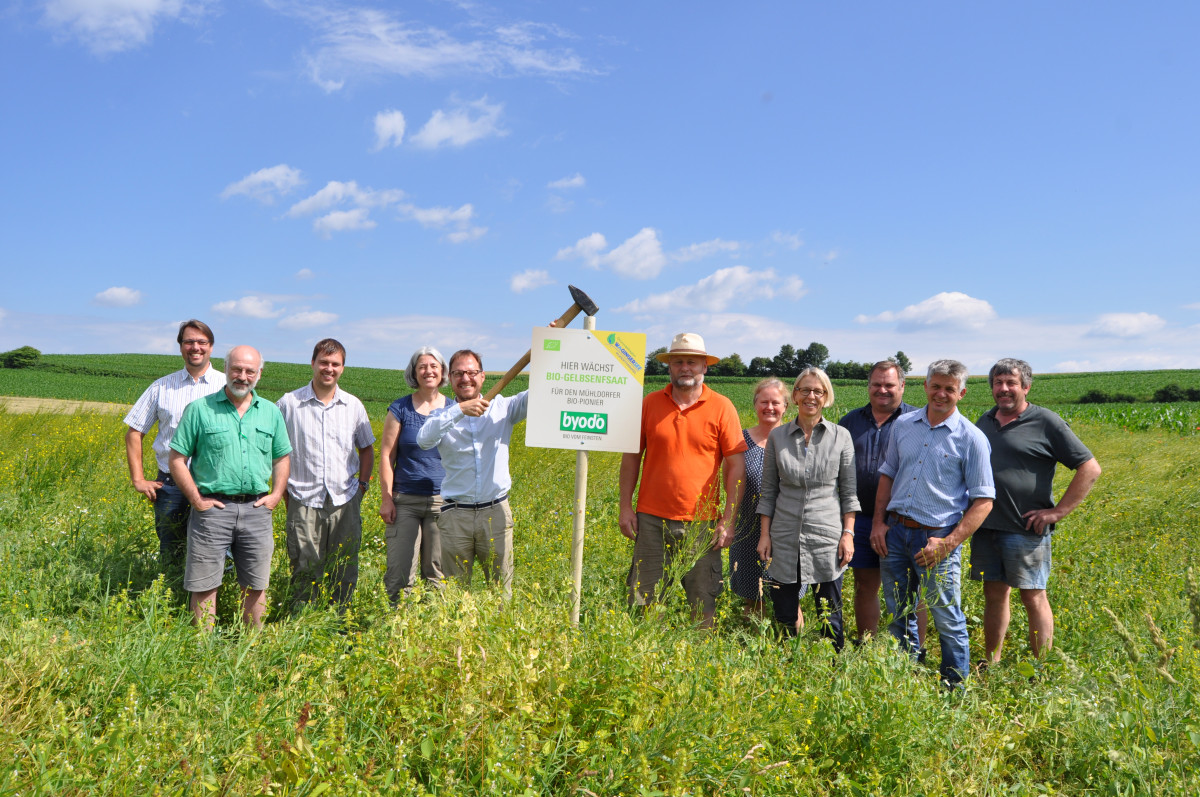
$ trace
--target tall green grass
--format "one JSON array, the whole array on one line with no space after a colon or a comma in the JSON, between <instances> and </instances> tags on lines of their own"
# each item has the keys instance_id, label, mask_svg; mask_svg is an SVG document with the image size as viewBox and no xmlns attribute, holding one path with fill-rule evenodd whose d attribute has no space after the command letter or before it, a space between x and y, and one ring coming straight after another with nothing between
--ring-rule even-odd
<instances>
[{"instance_id":1,"label":"tall green grass","mask_svg":"<svg viewBox=\"0 0 1200 797\"><path fill-rule=\"evenodd\" d=\"M639 617L624 609L624 578L631 549L617 529L617 454L592 455L582 622L568 625L573 454L523 447L519 427L513 445L516 582L511 603L485 586L414 595L390 611L381 583L384 554L377 492L367 496L361 586L345 619L331 611L285 614L286 554L278 537L268 625L259 633L236 627L232 582L225 584L217 634L196 634L179 599L156 581L151 510L126 484L119 417L0 416L0 794L533 794L537 795L1194 794L1199 790L1200 593L1187 585L1200 530L1200 452L1195 438L1079 421L1077 429L1105 467L1094 494L1057 532L1051 594L1058 616L1057 651L1042 663L1028 659L1023 612L1016 606L1003 664L953 696L938 689L935 661L915 667L883 639L838 655L814 635L780 642L768 624L748 623L726 595L713 634L694 630L678 589L664 609ZM982 651L982 590L969 581L964 597L976 659Z\"/></svg>"}]
</instances>

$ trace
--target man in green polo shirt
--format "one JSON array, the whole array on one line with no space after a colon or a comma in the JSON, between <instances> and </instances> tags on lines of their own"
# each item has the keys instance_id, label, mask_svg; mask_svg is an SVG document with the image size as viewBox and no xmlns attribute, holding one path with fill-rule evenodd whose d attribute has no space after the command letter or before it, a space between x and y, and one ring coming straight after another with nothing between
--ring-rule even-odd
<instances>
[{"instance_id":1,"label":"man in green polo shirt","mask_svg":"<svg viewBox=\"0 0 1200 797\"><path fill-rule=\"evenodd\" d=\"M236 346L225 359L227 383L222 391L192 402L185 411L170 445L170 474L193 508L188 524L184 587L191 595L191 607L196 625L207 630L215 624L216 598L223 576L226 551L231 551L242 591L243 622L260 627L273 552L272 513L287 487L291 447L282 415L274 403L259 397L254 389L262 373L262 356L250 346Z\"/></svg>"}]
</instances>

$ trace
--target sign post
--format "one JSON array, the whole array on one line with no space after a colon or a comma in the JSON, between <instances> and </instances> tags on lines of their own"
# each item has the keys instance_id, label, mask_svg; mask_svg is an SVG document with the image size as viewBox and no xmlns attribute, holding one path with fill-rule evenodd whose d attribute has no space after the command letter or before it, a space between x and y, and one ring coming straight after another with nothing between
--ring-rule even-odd
<instances>
[{"instance_id":1,"label":"sign post","mask_svg":"<svg viewBox=\"0 0 1200 797\"><path fill-rule=\"evenodd\" d=\"M526 446L571 449L577 450L575 495L571 555L573 582L571 616L573 626L579 623L589 450L635 453L639 450L645 352L645 334L595 331L595 316L586 316L583 330L535 328L532 350L526 435Z\"/></svg>"}]
</instances>

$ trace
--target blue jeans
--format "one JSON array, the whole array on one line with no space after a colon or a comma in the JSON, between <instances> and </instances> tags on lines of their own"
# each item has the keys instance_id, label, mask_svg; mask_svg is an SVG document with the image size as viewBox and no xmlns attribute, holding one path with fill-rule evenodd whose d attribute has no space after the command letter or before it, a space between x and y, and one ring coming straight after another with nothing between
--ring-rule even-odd
<instances>
[{"instance_id":1,"label":"blue jeans","mask_svg":"<svg viewBox=\"0 0 1200 797\"><path fill-rule=\"evenodd\" d=\"M961 609L960 595L961 546L957 547L943 560L930 570L915 563L915 555L926 546L929 538L944 537L952 531L953 527L931 530L907 528L899 523L890 523L886 537L887 555L881 561L882 586L887 608L893 617L889 630L905 650L915 657L920 654L915 613L920 588L939 635L941 647L940 673L944 681L952 685L964 681L969 671L969 641L964 614Z\"/></svg>"},{"instance_id":2,"label":"blue jeans","mask_svg":"<svg viewBox=\"0 0 1200 797\"><path fill-rule=\"evenodd\" d=\"M187 525L190 512L190 505L168 474L160 471L157 478L162 482L162 487L157 490L154 505L155 525L160 544L159 553L160 567L169 580L177 580L181 578L186 554L187 536Z\"/></svg>"}]
</instances>

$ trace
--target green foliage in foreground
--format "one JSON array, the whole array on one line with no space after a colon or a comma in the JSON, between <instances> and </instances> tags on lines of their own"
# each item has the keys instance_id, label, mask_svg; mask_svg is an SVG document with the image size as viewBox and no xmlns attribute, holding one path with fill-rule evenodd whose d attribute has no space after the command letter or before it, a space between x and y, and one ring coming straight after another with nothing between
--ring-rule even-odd
<instances>
[{"instance_id":1,"label":"green foliage in foreground","mask_svg":"<svg viewBox=\"0 0 1200 797\"><path fill-rule=\"evenodd\" d=\"M616 455L592 456L583 614L578 630L567 624L572 454L513 446L517 584L508 606L490 589L412 596L393 613L382 596L383 528L373 512L366 520L361 587L344 622L330 611L283 616L286 553L277 538L270 621L260 633L236 629L232 583L223 590L218 633L198 636L176 597L156 582L151 508L126 485L119 418L0 415L0 794L531 794L535 795L1194 794L1200 791L1200 592L1184 576L1200 543L1200 451L1195 438L1077 424L1105 471L1091 498L1057 533L1051 594L1059 618L1056 653L1043 663L1028 660L1023 613L1016 606L1004 663L951 697L938 690L935 661L915 667L882 640L836 656L813 635L783 644L763 625L743 622L733 600L720 603L716 633L693 631L678 597L660 613L641 618L626 613L622 595L630 547L616 530ZM964 590L975 658L981 656L981 590L971 581Z\"/></svg>"}]
</instances>

